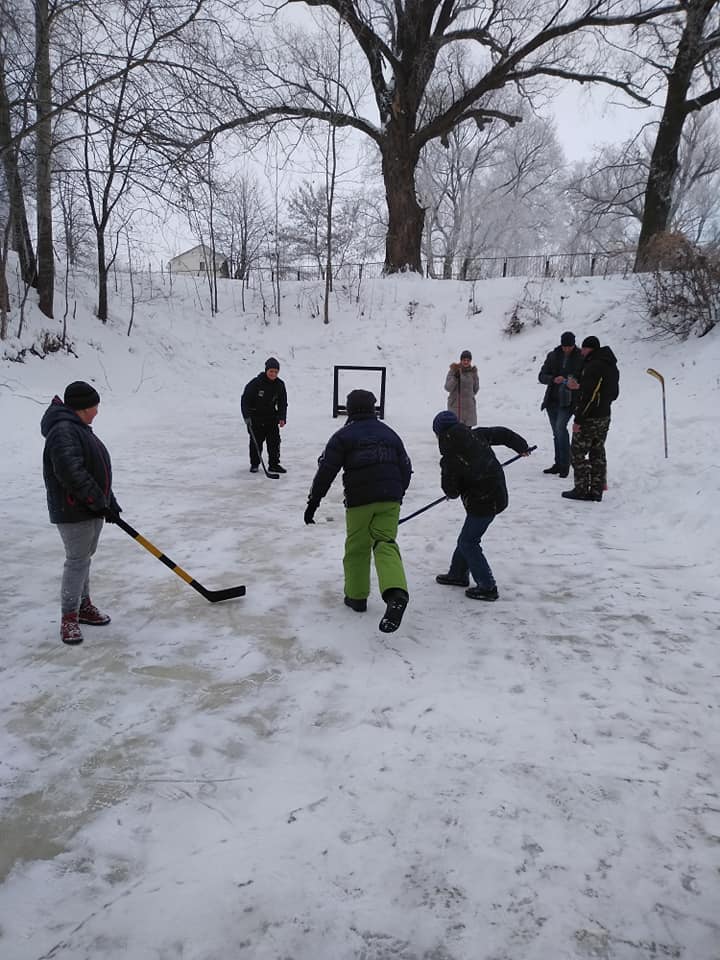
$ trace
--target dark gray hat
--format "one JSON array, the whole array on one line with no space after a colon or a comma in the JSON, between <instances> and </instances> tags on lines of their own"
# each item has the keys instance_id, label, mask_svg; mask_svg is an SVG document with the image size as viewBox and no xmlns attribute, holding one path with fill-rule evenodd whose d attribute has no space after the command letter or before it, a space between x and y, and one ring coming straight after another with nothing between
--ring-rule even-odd
<instances>
[{"instance_id":1,"label":"dark gray hat","mask_svg":"<svg viewBox=\"0 0 720 960\"><path fill-rule=\"evenodd\" d=\"M348 416L352 416L366 414L374 414L375 410L376 398L372 392L360 389L352 390L347 396L346 401L346 408Z\"/></svg>"}]
</instances>

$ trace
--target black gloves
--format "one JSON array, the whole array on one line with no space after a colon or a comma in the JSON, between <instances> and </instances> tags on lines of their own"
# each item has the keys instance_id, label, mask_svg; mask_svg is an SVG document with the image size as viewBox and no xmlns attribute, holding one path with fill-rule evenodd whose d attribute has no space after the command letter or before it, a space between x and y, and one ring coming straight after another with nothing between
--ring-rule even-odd
<instances>
[{"instance_id":1,"label":"black gloves","mask_svg":"<svg viewBox=\"0 0 720 960\"><path fill-rule=\"evenodd\" d=\"M107 523L117 523L119 516L119 510L117 509L107 508L100 513L102 515Z\"/></svg>"},{"instance_id":2,"label":"black gloves","mask_svg":"<svg viewBox=\"0 0 720 960\"><path fill-rule=\"evenodd\" d=\"M319 501L317 500L310 499L304 513L304 521L306 525L313 524L315 523L314 518L315 513L319 505Z\"/></svg>"}]
</instances>

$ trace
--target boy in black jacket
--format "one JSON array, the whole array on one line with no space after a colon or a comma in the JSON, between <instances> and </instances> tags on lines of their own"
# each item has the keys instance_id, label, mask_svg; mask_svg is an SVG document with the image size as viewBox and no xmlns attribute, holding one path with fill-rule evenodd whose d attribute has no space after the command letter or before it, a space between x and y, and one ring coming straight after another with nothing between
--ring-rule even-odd
<instances>
[{"instance_id":1,"label":"boy in black jacket","mask_svg":"<svg viewBox=\"0 0 720 960\"><path fill-rule=\"evenodd\" d=\"M441 457L441 483L443 491L450 499L461 498L466 511L466 518L459 535L448 573L437 575L436 583L466 587L465 593L468 598L489 601L498 599L498 591L493 574L481 547L481 539L497 514L505 510L508 504L508 496L503 469L490 445L506 445L522 456L531 454L525 438L504 427L479 427L472 430L460 422L451 411L443 411L434 417L433 430L437 436ZM476 585L469 588L469 573L473 576Z\"/></svg>"}]
</instances>

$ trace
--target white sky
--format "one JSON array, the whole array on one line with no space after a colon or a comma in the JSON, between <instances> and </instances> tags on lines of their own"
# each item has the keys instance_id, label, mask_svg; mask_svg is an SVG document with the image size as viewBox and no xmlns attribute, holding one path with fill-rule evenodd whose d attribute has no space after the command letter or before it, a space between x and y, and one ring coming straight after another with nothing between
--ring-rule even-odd
<instances>
[{"instance_id":1,"label":"white sky","mask_svg":"<svg viewBox=\"0 0 720 960\"><path fill-rule=\"evenodd\" d=\"M173 300L166 289L138 305L132 335L127 338L128 301L113 296L107 326L92 318L93 287L78 285L79 310L69 325L76 355L2 362L0 382L4 456L0 462L2 710L0 766L0 954L9 960L286 960L654 960L715 960L720 936L717 913L718 757L718 402L719 331L681 345L648 341L634 298L634 280L497 281L474 285L481 313L468 314L468 285L397 277L337 291L329 327L311 312L321 295L316 285L285 286L282 317L263 320L259 295L243 314L238 284L222 283L220 316L210 319L203 289L175 280ZM366 615L342 606L343 511L339 478L309 528L301 520L317 457L338 422L330 418L333 364L387 365L387 419L405 441L415 469L403 516L441 495L432 416L445 406L444 373L463 348L471 348L480 373L480 422L509 426L540 448L507 469L511 506L489 529L484 545L499 584L499 602L483 605L433 581L447 566L464 513L457 502L441 504L399 528L412 599L399 632L385 637L376 629L383 607L374 586ZM52 395L77 377L94 381L102 398L96 429L113 454L116 493L127 520L207 587L248 586L242 600L211 605L117 528L105 529L93 567L93 598L114 620L73 649L58 642L58 591L63 549L45 511L39 420ZM608 443L610 489L601 505L561 499L568 482L542 473L553 453L536 373L566 328L609 342L619 358L622 382ZM269 354L279 357L290 400L281 458L290 472L276 482L249 473L239 394ZM651 365L667 377L670 458L663 459L660 385L645 373ZM518 303L527 329L510 340L501 331ZM28 304L26 344L49 324Z\"/></svg>"}]
</instances>

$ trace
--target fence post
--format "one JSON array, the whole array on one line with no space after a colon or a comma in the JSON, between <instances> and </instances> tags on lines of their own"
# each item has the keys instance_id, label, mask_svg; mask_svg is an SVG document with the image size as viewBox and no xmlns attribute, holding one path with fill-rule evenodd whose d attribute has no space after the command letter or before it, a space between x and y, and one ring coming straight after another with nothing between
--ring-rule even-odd
<instances>
[{"instance_id":1,"label":"fence post","mask_svg":"<svg viewBox=\"0 0 720 960\"><path fill-rule=\"evenodd\" d=\"M507 259L506 257L503 261L502 275L503 279L507 277Z\"/></svg>"},{"instance_id":2,"label":"fence post","mask_svg":"<svg viewBox=\"0 0 720 960\"><path fill-rule=\"evenodd\" d=\"M545 274L544 272L545 277L549 277L550 273L550 258L548 257L545 262Z\"/></svg>"},{"instance_id":3,"label":"fence post","mask_svg":"<svg viewBox=\"0 0 720 960\"><path fill-rule=\"evenodd\" d=\"M591 259L590 270L590 277L594 276L594 274L596 263L596 255L592 255Z\"/></svg>"}]
</instances>

